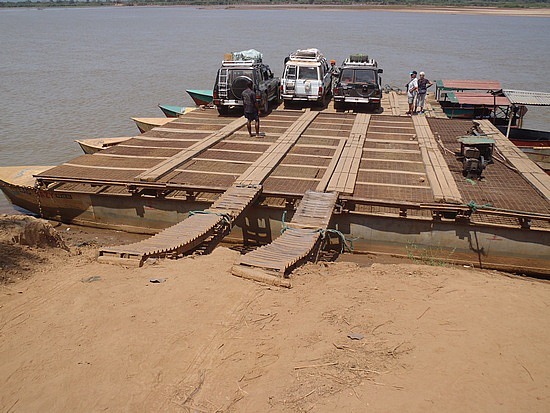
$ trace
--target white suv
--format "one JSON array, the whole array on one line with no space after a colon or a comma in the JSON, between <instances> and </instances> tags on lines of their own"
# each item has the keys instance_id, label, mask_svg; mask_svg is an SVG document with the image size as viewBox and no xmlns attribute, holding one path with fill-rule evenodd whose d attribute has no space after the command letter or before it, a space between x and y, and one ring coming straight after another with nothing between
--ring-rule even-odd
<instances>
[{"instance_id":1,"label":"white suv","mask_svg":"<svg viewBox=\"0 0 550 413\"><path fill-rule=\"evenodd\" d=\"M285 58L285 65L282 79L281 80L281 96L285 103L293 101L311 101L316 102L323 106L326 104L326 98L331 96L332 70L323 54L317 49L313 49L298 50Z\"/></svg>"}]
</instances>

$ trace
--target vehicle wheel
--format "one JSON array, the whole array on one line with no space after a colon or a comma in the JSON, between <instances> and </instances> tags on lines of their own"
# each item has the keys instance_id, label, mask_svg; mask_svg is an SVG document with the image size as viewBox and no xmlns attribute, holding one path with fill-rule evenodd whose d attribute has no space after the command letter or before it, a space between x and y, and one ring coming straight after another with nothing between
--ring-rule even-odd
<instances>
[{"instance_id":1,"label":"vehicle wheel","mask_svg":"<svg viewBox=\"0 0 550 413\"><path fill-rule=\"evenodd\" d=\"M223 106L223 105L221 106L217 106L217 108L219 115L224 116L226 116L227 115L229 111L229 107L227 106Z\"/></svg>"},{"instance_id":2,"label":"vehicle wheel","mask_svg":"<svg viewBox=\"0 0 550 413\"><path fill-rule=\"evenodd\" d=\"M343 110L344 108L344 102L340 101L334 101L334 109L337 110Z\"/></svg>"},{"instance_id":3,"label":"vehicle wheel","mask_svg":"<svg viewBox=\"0 0 550 413\"><path fill-rule=\"evenodd\" d=\"M315 102L315 106L319 107L320 108L324 108L326 104L326 95L323 95L322 98Z\"/></svg>"},{"instance_id":4,"label":"vehicle wheel","mask_svg":"<svg viewBox=\"0 0 550 413\"><path fill-rule=\"evenodd\" d=\"M253 80L246 76L240 76L236 78L232 81L231 87L231 91L233 94L237 99L241 99L242 97L242 92L246 89L249 82L253 82L251 81Z\"/></svg>"}]
</instances>

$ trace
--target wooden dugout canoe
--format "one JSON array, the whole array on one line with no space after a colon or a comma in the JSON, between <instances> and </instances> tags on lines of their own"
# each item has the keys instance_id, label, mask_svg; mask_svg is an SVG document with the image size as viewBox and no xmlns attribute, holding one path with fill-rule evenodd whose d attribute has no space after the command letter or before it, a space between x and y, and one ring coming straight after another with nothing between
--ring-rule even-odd
<instances>
[{"instance_id":1,"label":"wooden dugout canoe","mask_svg":"<svg viewBox=\"0 0 550 413\"><path fill-rule=\"evenodd\" d=\"M109 147L114 146L131 138L132 137L127 136L125 137L101 138L84 139L80 140L75 140L79 145L85 154L92 154Z\"/></svg>"}]
</instances>

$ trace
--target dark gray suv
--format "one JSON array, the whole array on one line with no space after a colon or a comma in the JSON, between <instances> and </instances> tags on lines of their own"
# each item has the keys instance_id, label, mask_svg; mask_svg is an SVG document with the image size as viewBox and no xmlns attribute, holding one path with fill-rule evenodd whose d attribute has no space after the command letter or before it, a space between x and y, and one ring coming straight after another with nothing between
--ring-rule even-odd
<instances>
[{"instance_id":1,"label":"dark gray suv","mask_svg":"<svg viewBox=\"0 0 550 413\"><path fill-rule=\"evenodd\" d=\"M334 102L334 108L337 110L342 110L360 105L366 105L376 111L380 109L381 105L382 91L382 80L380 76L383 71L380 67L379 69L376 61L369 59L367 55L359 54L352 55L342 63L336 84L333 90Z\"/></svg>"},{"instance_id":2,"label":"dark gray suv","mask_svg":"<svg viewBox=\"0 0 550 413\"><path fill-rule=\"evenodd\" d=\"M280 103L280 79L275 77L268 66L262 62L261 53L254 51L259 54L252 58L244 58L224 60L218 72L213 90L213 102L221 115L227 114L231 106L243 106L242 93L246 88L248 81L252 81L260 109L263 113L267 113L269 109L269 102Z\"/></svg>"}]
</instances>

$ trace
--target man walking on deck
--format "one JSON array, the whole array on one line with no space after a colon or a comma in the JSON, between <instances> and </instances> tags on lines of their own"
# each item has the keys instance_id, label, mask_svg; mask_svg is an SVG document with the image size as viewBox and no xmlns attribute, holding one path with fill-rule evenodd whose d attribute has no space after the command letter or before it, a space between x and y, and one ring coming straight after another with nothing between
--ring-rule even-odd
<instances>
[{"instance_id":1,"label":"man walking on deck","mask_svg":"<svg viewBox=\"0 0 550 413\"><path fill-rule=\"evenodd\" d=\"M259 126L260 128L258 105L255 93L252 89L253 85L251 81L248 81L246 89L242 93L243 102L244 110L244 115L247 120L247 128L250 136L253 137L253 136L260 137ZM252 134L251 123L253 119L255 122L255 135Z\"/></svg>"},{"instance_id":2,"label":"man walking on deck","mask_svg":"<svg viewBox=\"0 0 550 413\"><path fill-rule=\"evenodd\" d=\"M416 71L412 71L411 73L410 71L411 80L407 84L406 89L407 87L407 95L408 99L409 111L405 113L408 115L412 115L413 114L413 110L415 107L415 102L418 89L418 81L416 77L417 73Z\"/></svg>"}]
</instances>

